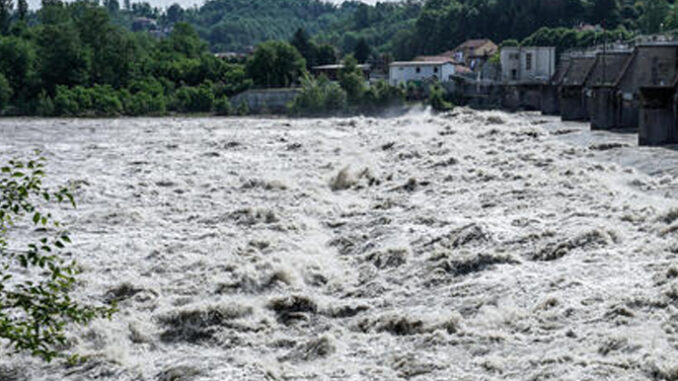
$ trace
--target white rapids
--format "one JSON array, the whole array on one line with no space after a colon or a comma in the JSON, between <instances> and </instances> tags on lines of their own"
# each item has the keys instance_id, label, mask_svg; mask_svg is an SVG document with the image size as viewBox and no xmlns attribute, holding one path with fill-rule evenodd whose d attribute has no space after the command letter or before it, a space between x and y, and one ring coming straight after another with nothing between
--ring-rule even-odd
<instances>
[{"instance_id":1,"label":"white rapids","mask_svg":"<svg viewBox=\"0 0 678 381\"><path fill-rule=\"evenodd\" d=\"M71 349L89 360L72 368L58 361L50 364L0 349L0 380L423 380L678 380L678 182L678 152L665 148L638 148L633 134L591 133L587 126L529 113L480 112L462 108L436 117L422 111L395 118L303 119L212 118L81 120L0 119L0 159L29 156L39 148L47 158L48 182L74 185L78 207L56 211L72 232L72 250L83 268L76 294L83 300L98 304L117 299L119 311L111 321L99 319L86 328L71 328Z\"/></svg>"}]
</instances>

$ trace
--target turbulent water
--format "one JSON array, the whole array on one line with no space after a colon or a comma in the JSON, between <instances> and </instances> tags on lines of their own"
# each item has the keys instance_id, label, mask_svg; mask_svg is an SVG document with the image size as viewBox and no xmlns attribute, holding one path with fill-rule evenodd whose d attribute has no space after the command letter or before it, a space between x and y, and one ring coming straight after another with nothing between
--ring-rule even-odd
<instances>
[{"instance_id":1,"label":"turbulent water","mask_svg":"<svg viewBox=\"0 0 678 381\"><path fill-rule=\"evenodd\" d=\"M83 269L76 295L95 304L118 299L119 311L111 321L98 320L86 328L71 330L72 349L90 360L73 368L0 352L0 380L449 380L678 380L678 211L678 152L665 148L638 148L635 134L591 133L585 124L565 123L535 114L509 114L461 109L438 117L421 112L390 119L218 119L0 120L0 159L29 156L37 148L48 158L48 176L52 182L70 182L76 189L77 208L57 211L73 232L73 250Z\"/></svg>"}]
</instances>

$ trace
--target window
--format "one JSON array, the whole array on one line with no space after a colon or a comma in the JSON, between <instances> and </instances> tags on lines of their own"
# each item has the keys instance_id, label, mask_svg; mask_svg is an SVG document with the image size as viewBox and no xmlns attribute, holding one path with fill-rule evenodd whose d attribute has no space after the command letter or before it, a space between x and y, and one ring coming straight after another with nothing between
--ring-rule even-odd
<instances>
[{"instance_id":1,"label":"window","mask_svg":"<svg viewBox=\"0 0 678 381\"><path fill-rule=\"evenodd\" d=\"M415 73L420 73L421 72L421 68L420 67L416 67L415 71L417 72Z\"/></svg>"},{"instance_id":2,"label":"window","mask_svg":"<svg viewBox=\"0 0 678 381\"><path fill-rule=\"evenodd\" d=\"M434 73L438 73L438 67L434 67L434 71L433 69Z\"/></svg>"},{"instance_id":3,"label":"window","mask_svg":"<svg viewBox=\"0 0 678 381\"><path fill-rule=\"evenodd\" d=\"M517 80L517 71L516 69L512 69L511 72L511 77L513 80Z\"/></svg>"},{"instance_id":4,"label":"window","mask_svg":"<svg viewBox=\"0 0 678 381\"><path fill-rule=\"evenodd\" d=\"M530 53L526 53L525 60L525 62L526 70L532 70L532 54Z\"/></svg>"},{"instance_id":5,"label":"window","mask_svg":"<svg viewBox=\"0 0 678 381\"><path fill-rule=\"evenodd\" d=\"M514 60L519 60L519 54L517 53L512 53L510 54L509 55L509 59Z\"/></svg>"}]
</instances>

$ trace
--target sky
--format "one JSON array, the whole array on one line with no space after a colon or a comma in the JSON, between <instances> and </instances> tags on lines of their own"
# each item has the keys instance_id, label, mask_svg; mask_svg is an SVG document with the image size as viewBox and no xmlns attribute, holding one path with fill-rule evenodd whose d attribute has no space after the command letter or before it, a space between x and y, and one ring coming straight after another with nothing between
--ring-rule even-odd
<instances>
[{"instance_id":1,"label":"sky","mask_svg":"<svg viewBox=\"0 0 678 381\"><path fill-rule=\"evenodd\" d=\"M156 6L164 8L169 6L174 3L178 3L184 8L193 6L194 5L201 5L205 0L144 0L149 2L152 6ZM35 9L40 8L41 0L28 0L29 6L31 9ZM378 0L361 0L364 2L370 4L376 3ZM328 0L329 2L336 3L340 3L344 0ZM380 0L383 2L392 0ZM142 0L131 0L134 2ZM121 4L124 1L120 1Z\"/></svg>"}]
</instances>

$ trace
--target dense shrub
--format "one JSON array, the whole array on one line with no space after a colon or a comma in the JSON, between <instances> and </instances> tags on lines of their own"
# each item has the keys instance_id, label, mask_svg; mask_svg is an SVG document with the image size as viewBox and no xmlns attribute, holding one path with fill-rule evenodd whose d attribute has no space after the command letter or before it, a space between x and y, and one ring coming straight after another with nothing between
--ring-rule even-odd
<instances>
[{"instance_id":1,"label":"dense shrub","mask_svg":"<svg viewBox=\"0 0 678 381\"><path fill-rule=\"evenodd\" d=\"M381 108L402 105L405 100L405 92L402 88L391 86L385 81L381 80L372 84L365 93L364 98L364 103L374 108Z\"/></svg>"},{"instance_id":2,"label":"dense shrub","mask_svg":"<svg viewBox=\"0 0 678 381\"><path fill-rule=\"evenodd\" d=\"M347 102L346 92L337 84L329 81L324 77L320 77L319 79L315 79L309 76L305 76L302 80L302 88L300 93L289 106L290 111L296 114L318 114L343 110L346 106Z\"/></svg>"},{"instance_id":3,"label":"dense shrub","mask_svg":"<svg viewBox=\"0 0 678 381\"><path fill-rule=\"evenodd\" d=\"M190 87L186 86L177 90L175 94L175 107L178 111L185 112L208 112L212 110L215 99L212 89L212 85L207 82L196 87Z\"/></svg>"},{"instance_id":4,"label":"dense shrub","mask_svg":"<svg viewBox=\"0 0 678 381\"><path fill-rule=\"evenodd\" d=\"M122 114L123 110L122 102L120 100L116 91L109 85L95 85L91 90L92 107L96 115L103 116L113 116Z\"/></svg>"},{"instance_id":5,"label":"dense shrub","mask_svg":"<svg viewBox=\"0 0 678 381\"><path fill-rule=\"evenodd\" d=\"M439 112L446 111L453 109L453 105L449 102L445 100L443 90L440 86L434 85L430 87L429 103L434 110Z\"/></svg>"},{"instance_id":6,"label":"dense shrub","mask_svg":"<svg viewBox=\"0 0 678 381\"><path fill-rule=\"evenodd\" d=\"M44 90L39 93L35 105L35 113L40 116L54 116L54 105L52 100Z\"/></svg>"},{"instance_id":7,"label":"dense shrub","mask_svg":"<svg viewBox=\"0 0 678 381\"><path fill-rule=\"evenodd\" d=\"M7 80L4 75L0 74L0 115L9 103L10 98L12 94L12 88Z\"/></svg>"},{"instance_id":8,"label":"dense shrub","mask_svg":"<svg viewBox=\"0 0 678 381\"><path fill-rule=\"evenodd\" d=\"M215 108L215 114L224 116L231 115L234 113L233 108L228 97L224 96L222 96L215 101L214 110Z\"/></svg>"}]
</instances>

